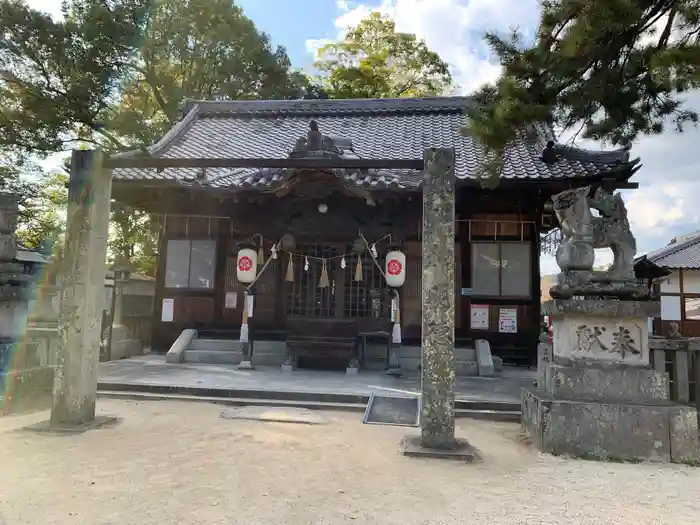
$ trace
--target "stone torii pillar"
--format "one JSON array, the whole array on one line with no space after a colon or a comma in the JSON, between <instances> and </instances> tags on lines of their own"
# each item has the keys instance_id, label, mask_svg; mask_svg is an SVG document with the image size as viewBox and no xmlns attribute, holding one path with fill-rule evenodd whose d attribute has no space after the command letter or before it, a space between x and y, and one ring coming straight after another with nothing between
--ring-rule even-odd
<instances>
[{"instance_id":1,"label":"stone torii pillar","mask_svg":"<svg viewBox=\"0 0 700 525\"><path fill-rule=\"evenodd\" d=\"M424 153L422 254L422 342L420 438L406 439L405 454L411 456L423 456L451 458L472 461L476 456L476 450L464 440L457 440L455 436L455 394L454 390L455 378L455 179L454 171L455 151L450 148L427 148Z\"/></svg>"},{"instance_id":2,"label":"stone torii pillar","mask_svg":"<svg viewBox=\"0 0 700 525\"><path fill-rule=\"evenodd\" d=\"M101 335L101 315L105 299L106 256L111 190L111 172L103 167L101 151L77 150L72 151L64 257L61 273L59 318L57 340L57 365L54 378L53 399L49 429L82 429L106 423L114 418L95 418L95 410Z\"/></svg>"}]
</instances>

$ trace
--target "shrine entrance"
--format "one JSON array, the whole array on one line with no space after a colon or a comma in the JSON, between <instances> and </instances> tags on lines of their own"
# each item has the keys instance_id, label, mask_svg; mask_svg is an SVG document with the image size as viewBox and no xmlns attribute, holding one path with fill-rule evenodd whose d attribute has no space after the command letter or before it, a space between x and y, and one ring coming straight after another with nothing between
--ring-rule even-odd
<instances>
[{"instance_id":1,"label":"shrine entrance","mask_svg":"<svg viewBox=\"0 0 700 525\"><path fill-rule=\"evenodd\" d=\"M285 283L285 313L288 336L287 342L298 356L297 366L303 368L344 370L349 360L358 354L357 336L367 324L380 325L384 330L388 330L390 313L388 288L380 270L367 250L360 254L354 253L350 243L330 243L314 244L300 242L293 251L283 252L281 264Z\"/></svg>"}]
</instances>

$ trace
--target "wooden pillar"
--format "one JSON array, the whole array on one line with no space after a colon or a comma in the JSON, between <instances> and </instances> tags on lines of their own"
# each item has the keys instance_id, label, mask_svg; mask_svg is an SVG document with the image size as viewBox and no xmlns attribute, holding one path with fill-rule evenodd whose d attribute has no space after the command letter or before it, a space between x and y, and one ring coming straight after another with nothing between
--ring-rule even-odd
<instances>
[{"instance_id":1,"label":"wooden pillar","mask_svg":"<svg viewBox=\"0 0 700 525\"><path fill-rule=\"evenodd\" d=\"M102 154L98 151L79 150L72 153L64 255L61 284L57 345L57 367L55 371L51 417L51 426L77 426L91 423L95 418L95 409L101 334L101 314L105 299L104 289L106 272L106 257L111 189L111 172L102 168Z\"/></svg>"},{"instance_id":2,"label":"wooden pillar","mask_svg":"<svg viewBox=\"0 0 700 525\"><path fill-rule=\"evenodd\" d=\"M455 449L454 385L455 381L455 204L454 150L445 148L428 148L424 154L422 253L423 268L422 289L422 356L421 381L422 401L420 422L421 426L421 447L435 449Z\"/></svg>"}]
</instances>

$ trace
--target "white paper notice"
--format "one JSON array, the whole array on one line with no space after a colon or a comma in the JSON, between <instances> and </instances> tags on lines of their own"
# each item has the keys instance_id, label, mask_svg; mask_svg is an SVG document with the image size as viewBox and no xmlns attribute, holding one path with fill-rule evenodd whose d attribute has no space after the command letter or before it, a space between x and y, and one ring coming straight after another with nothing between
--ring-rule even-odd
<instances>
[{"instance_id":1,"label":"white paper notice","mask_svg":"<svg viewBox=\"0 0 700 525\"><path fill-rule=\"evenodd\" d=\"M489 305L474 305L474 303L471 307L471 329L488 330L489 326Z\"/></svg>"},{"instance_id":2,"label":"white paper notice","mask_svg":"<svg viewBox=\"0 0 700 525\"><path fill-rule=\"evenodd\" d=\"M174 316L174 298L164 298L162 301L162 305L161 322L173 322Z\"/></svg>"},{"instance_id":3,"label":"white paper notice","mask_svg":"<svg viewBox=\"0 0 700 525\"><path fill-rule=\"evenodd\" d=\"M501 308L499 311L499 333L517 333L517 309L511 308Z\"/></svg>"},{"instance_id":4,"label":"white paper notice","mask_svg":"<svg viewBox=\"0 0 700 525\"><path fill-rule=\"evenodd\" d=\"M225 308L228 309L234 309L237 307L237 303L238 293L236 292L226 292L225 297Z\"/></svg>"},{"instance_id":5,"label":"white paper notice","mask_svg":"<svg viewBox=\"0 0 700 525\"><path fill-rule=\"evenodd\" d=\"M253 317L254 305L254 296L252 295L248 295L246 301L247 299L247 305L246 303L248 313L248 317L251 318Z\"/></svg>"}]
</instances>

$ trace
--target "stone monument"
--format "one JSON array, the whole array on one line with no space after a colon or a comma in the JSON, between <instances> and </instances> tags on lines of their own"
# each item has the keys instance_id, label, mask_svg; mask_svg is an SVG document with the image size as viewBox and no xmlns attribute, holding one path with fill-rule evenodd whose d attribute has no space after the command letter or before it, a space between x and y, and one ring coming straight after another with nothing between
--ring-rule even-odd
<instances>
[{"instance_id":1,"label":"stone monument","mask_svg":"<svg viewBox=\"0 0 700 525\"><path fill-rule=\"evenodd\" d=\"M544 312L552 318L553 341L550 355L540 361L536 387L522 389L522 427L538 448L549 453L604 460L696 462L700 457L696 408L671 402L669 396L669 378L665 372L652 369L650 365L648 318L659 315L660 304L652 299L649 288L635 279L633 269L636 241L630 229L624 204L619 194L612 195L599 188L591 195L591 186L564 191L552 198L564 239L557 251L556 258L561 271L549 294L555 299L544 303ZM611 247L615 260L607 271L593 271L594 249ZM591 208L600 211L600 216L594 218Z\"/></svg>"},{"instance_id":2,"label":"stone monument","mask_svg":"<svg viewBox=\"0 0 700 525\"><path fill-rule=\"evenodd\" d=\"M15 262L16 250L15 232L18 210L18 199L16 195L7 193L0 193L0 380L2 400L2 413L38 408L50 404L53 378L53 369L40 363L35 346L26 340L25 336L27 327L28 305L33 293L33 285L32 278L24 273L22 265Z\"/></svg>"}]
</instances>

